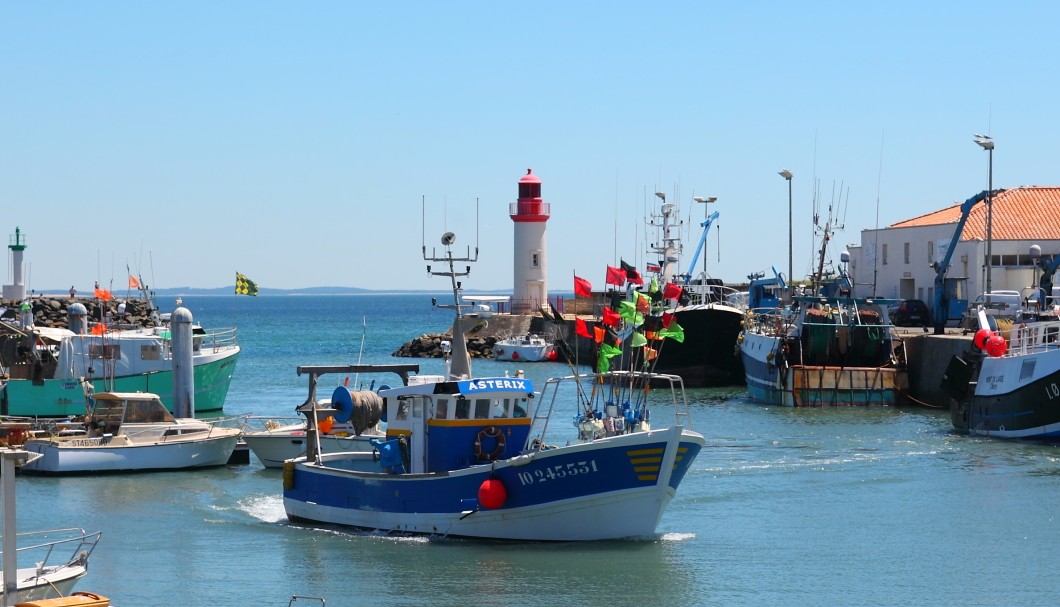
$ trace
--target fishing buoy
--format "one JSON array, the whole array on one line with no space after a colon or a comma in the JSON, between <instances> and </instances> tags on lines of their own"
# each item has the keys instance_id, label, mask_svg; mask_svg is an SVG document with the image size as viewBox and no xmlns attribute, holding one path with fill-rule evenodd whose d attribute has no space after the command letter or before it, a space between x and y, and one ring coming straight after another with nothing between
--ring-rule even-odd
<instances>
[{"instance_id":1,"label":"fishing buoy","mask_svg":"<svg viewBox=\"0 0 1060 607\"><path fill-rule=\"evenodd\" d=\"M326 418L318 422L318 428L322 434L330 434L334 424L335 420L331 415Z\"/></svg>"},{"instance_id":2,"label":"fishing buoy","mask_svg":"<svg viewBox=\"0 0 1060 607\"><path fill-rule=\"evenodd\" d=\"M986 329L979 329L975 334L973 339L973 343L978 349L985 350L988 341L992 334L992 332Z\"/></svg>"},{"instance_id":3,"label":"fishing buoy","mask_svg":"<svg viewBox=\"0 0 1060 607\"><path fill-rule=\"evenodd\" d=\"M497 509L503 506L507 497L507 491L500 479L490 478L483 481L478 490L478 500L481 506L486 509Z\"/></svg>"},{"instance_id":4,"label":"fishing buoy","mask_svg":"<svg viewBox=\"0 0 1060 607\"><path fill-rule=\"evenodd\" d=\"M519 359L519 355L518 352L513 352L511 355L511 359L513 360L517 360Z\"/></svg>"},{"instance_id":5,"label":"fishing buoy","mask_svg":"<svg viewBox=\"0 0 1060 607\"><path fill-rule=\"evenodd\" d=\"M1000 335L995 333L989 337L986 343L986 351L989 356L994 357L999 357L1004 355L1007 350L1007 344L1004 338Z\"/></svg>"},{"instance_id":6,"label":"fishing buoy","mask_svg":"<svg viewBox=\"0 0 1060 607\"><path fill-rule=\"evenodd\" d=\"M558 353L556 350L552 350L548 353L547 357L549 361L556 361L558 358Z\"/></svg>"}]
</instances>

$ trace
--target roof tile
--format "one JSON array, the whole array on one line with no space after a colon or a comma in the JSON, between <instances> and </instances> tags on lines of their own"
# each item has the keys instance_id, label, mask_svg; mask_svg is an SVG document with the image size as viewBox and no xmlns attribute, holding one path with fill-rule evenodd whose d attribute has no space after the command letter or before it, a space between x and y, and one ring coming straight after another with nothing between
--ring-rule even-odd
<instances>
[{"instance_id":1,"label":"roof tile","mask_svg":"<svg viewBox=\"0 0 1060 607\"><path fill-rule=\"evenodd\" d=\"M992 236L994 240L1060 240L1060 187L1022 186L1015 188L995 191L993 199L993 215ZM897 228L956 223L960 218L960 203L934 212L893 224L889 227ZM987 206L985 202L974 205L965 225L961 240L986 239Z\"/></svg>"}]
</instances>

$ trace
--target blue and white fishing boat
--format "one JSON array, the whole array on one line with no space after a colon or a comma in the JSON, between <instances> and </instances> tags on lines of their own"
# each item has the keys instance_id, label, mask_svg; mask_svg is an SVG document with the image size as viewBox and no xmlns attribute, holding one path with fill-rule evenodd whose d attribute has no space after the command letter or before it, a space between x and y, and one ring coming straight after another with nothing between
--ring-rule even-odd
<instances>
[{"instance_id":1,"label":"blue and white fishing boat","mask_svg":"<svg viewBox=\"0 0 1060 607\"><path fill-rule=\"evenodd\" d=\"M738 342L750 398L761 403L789 406L830 406L895 405L902 401L908 387L904 346L889 319L888 308L897 302L893 299L851 297L851 284L843 268L837 276L824 277L824 259L830 234L826 223L812 295L792 297L790 306L782 305L776 289L785 283L775 271L773 279L755 274L749 288L749 305ZM844 264L849 256L845 251L841 258Z\"/></svg>"},{"instance_id":2,"label":"blue and white fishing boat","mask_svg":"<svg viewBox=\"0 0 1060 607\"><path fill-rule=\"evenodd\" d=\"M680 377L630 373L578 375L548 380L539 395L529 379L505 377L473 377L463 333L475 320L461 314L459 291L454 263L475 261L472 257L453 258L453 235L443 236L446 256L424 259L447 264L449 270L433 274L452 277L453 300L456 313L447 376L411 376L407 385L379 390L385 412L386 435L371 452L320 453L316 439L316 421L333 414L338 422L357 413L335 399L326 409L312 399L299 409L308 418L309 442L306 455L284 464L284 506L289 519L390 532L509 540L554 541L598 540L653 536L664 511L706 440L686 427L689 418ZM651 430L648 384L663 385L678 423L660 430ZM552 416L576 414L576 426L561 437Z\"/></svg>"}]
</instances>

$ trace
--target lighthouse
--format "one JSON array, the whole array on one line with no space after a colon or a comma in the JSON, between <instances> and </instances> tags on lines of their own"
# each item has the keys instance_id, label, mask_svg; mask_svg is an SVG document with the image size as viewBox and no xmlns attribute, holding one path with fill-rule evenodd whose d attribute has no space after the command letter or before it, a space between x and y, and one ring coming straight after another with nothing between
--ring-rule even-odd
<instances>
[{"instance_id":1,"label":"lighthouse","mask_svg":"<svg viewBox=\"0 0 1060 607\"><path fill-rule=\"evenodd\" d=\"M26 287L24 282L23 273L24 266L23 259L23 253L26 247L24 235L21 235L20 228L16 227L16 233L11 236L11 244L8 245L11 252L13 275L13 284L9 285L3 285L3 298L6 300L21 300L25 298L26 294Z\"/></svg>"},{"instance_id":2,"label":"lighthouse","mask_svg":"<svg viewBox=\"0 0 1060 607\"><path fill-rule=\"evenodd\" d=\"M514 252L512 314L531 314L541 309L548 301L547 280L547 241L546 232L547 222L550 216L550 205L541 199L541 180L532 173L532 169L527 169L527 173L518 182L518 200L510 205L510 216L514 223Z\"/></svg>"}]
</instances>

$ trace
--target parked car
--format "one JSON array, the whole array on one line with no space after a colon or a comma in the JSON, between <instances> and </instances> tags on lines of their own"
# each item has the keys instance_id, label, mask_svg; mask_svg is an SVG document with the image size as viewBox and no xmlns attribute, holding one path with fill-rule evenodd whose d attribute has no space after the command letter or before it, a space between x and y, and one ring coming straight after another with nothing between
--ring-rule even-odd
<instances>
[{"instance_id":1,"label":"parked car","mask_svg":"<svg viewBox=\"0 0 1060 607\"><path fill-rule=\"evenodd\" d=\"M932 319L927 306L922 300L912 299L905 300L899 300L898 304L889 308L889 316L893 324L897 326L927 326Z\"/></svg>"}]
</instances>

